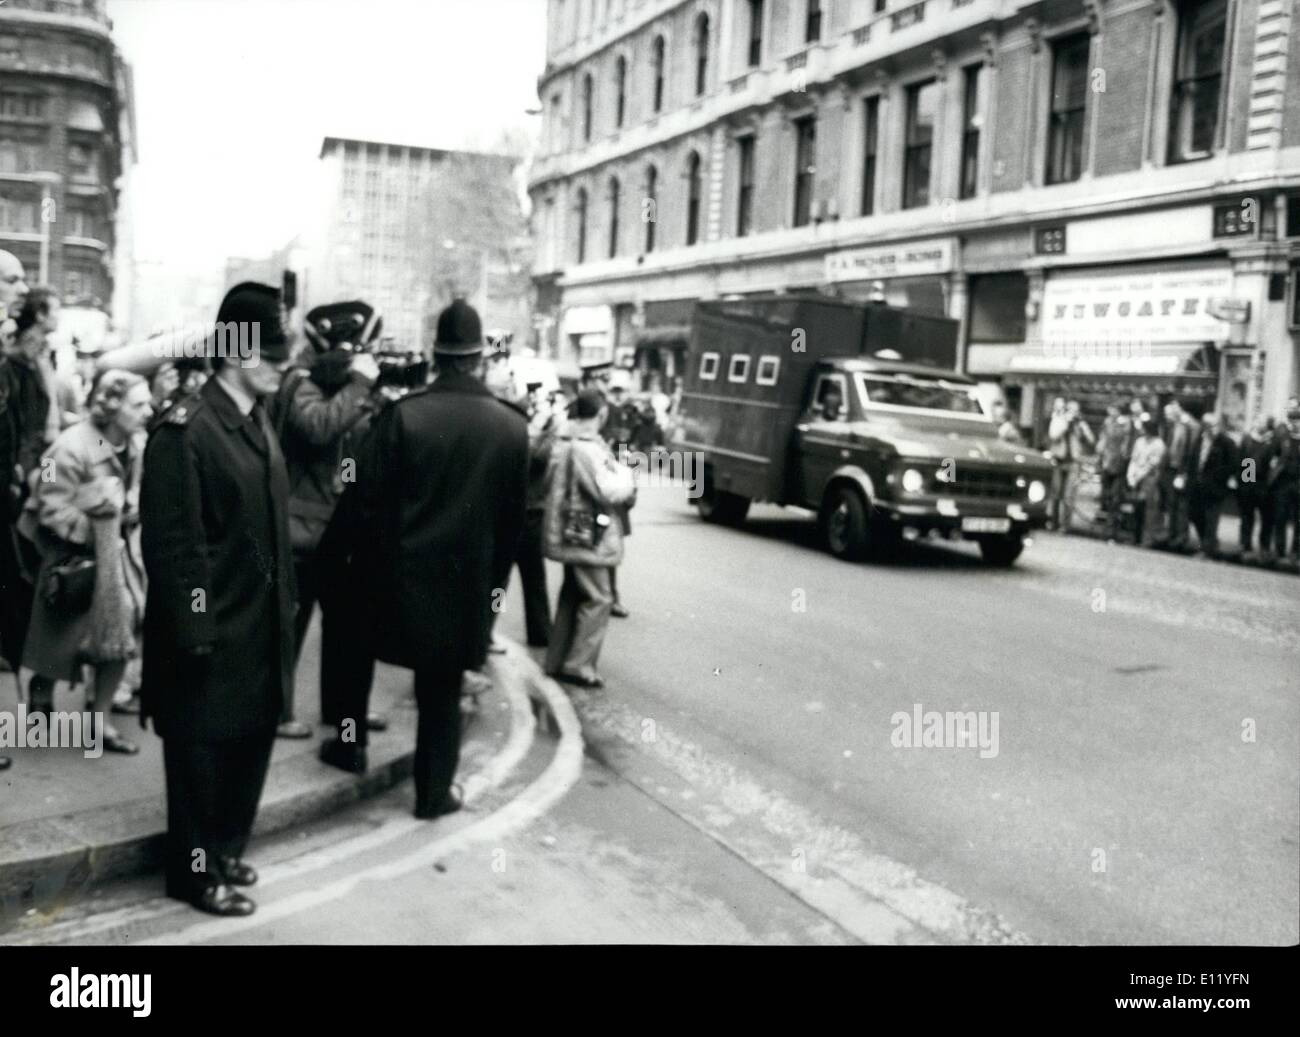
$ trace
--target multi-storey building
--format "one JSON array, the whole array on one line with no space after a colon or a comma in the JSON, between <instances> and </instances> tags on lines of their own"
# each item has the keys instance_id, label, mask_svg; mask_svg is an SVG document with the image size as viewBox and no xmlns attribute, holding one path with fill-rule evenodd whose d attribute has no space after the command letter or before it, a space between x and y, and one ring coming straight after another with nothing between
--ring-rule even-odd
<instances>
[{"instance_id":1,"label":"multi-storey building","mask_svg":"<svg viewBox=\"0 0 1300 1037\"><path fill-rule=\"evenodd\" d=\"M68 313L67 328L85 340L105 336L116 287L129 287L131 263L126 187L135 151L134 112L130 71L114 44L103 0L8 0L0 8L0 247L20 257L31 283L47 283L61 294ZM129 300L117 301L120 320L130 312Z\"/></svg>"},{"instance_id":2,"label":"multi-storey building","mask_svg":"<svg viewBox=\"0 0 1300 1037\"><path fill-rule=\"evenodd\" d=\"M553 310L555 352L633 362L649 379L680 366L692 301L737 292L826 290L860 300L881 280L888 301L958 318L967 372L1002 385L1025 426L1040 426L1045 400L1067 392L1094 408L1116 396L1189 396L1222 408L1236 425L1260 409L1274 414L1296 390L1300 236L1300 21L1288 0L549 0L548 61L538 83L545 125L532 175L539 298Z\"/></svg>"},{"instance_id":3,"label":"multi-storey building","mask_svg":"<svg viewBox=\"0 0 1300 1037\"><path fill-rule=\"evenodd\" d=\"M359 297L373 304L383 316L385 333L399 347L417 350L431 343L432 320L456 293L465 295L481 312L486 326L512 331L522 340L529 330L527 226L513 176L520 161L512 156L454 151L326 137L321 148L321 216L307 239L308 268L299 279L304 306Z\"/></svg>"}]
</instances>

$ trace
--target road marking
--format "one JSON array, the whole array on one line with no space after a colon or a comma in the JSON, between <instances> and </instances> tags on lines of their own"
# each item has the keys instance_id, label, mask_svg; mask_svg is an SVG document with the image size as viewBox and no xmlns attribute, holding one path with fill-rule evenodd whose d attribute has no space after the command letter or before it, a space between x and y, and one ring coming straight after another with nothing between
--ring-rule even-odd
<instances>
[{"instance_id":1,"label":"road marking","mask_svg":"<svg viewBox=\"0 0 1300 1037\"><path fill-rule=\"evenodd\" d=\"M82 942L88 937L116 930L125 934L170 915L185 917L192 910L167 897L156 897L144 902L49 926L26 933L11 932L4 934L4 942L19 945L36 945L51 942ZM486 765L467 776L463 783L466 803L471 805L489 791L501 786L517 768L531 748L536 733L536 723L528 695L518 680L497 681L511 712L509 736L505 746L491 757ZM409 817L388 820L375 829L342 842L260 869L259 890L295 879L395 841L413 832L429 828L429 822ZM499 664L494 658L488 665L495 671ZM573 725L580 732L575 715Z\"/></svg>"},{"instance_id":2,"label":"road marking","mask_svg":"<svg viewBox=\"0 0 1300 1037\"><path fill-rule=\"evenodd\" d=\"M305 911L311 911L346 895L361 882L392 879L432 865L437 860L481 842L502 840L538 819L563 798L581 777L584 750L580 723L567 696L552 679L541 678L539 670L532 684L542 695L561 732L555 754L545 771L523 792L497 811L447 836L435 840L398 859L366 868L318 888L304 891L262 906L254 916L198 922L184 929L151 940L139 941L143 945L170 945L199 943L237 934ZM349 842L314 855L329 863L350 855ZM518 646L508 641L508 658L536 672L536 666ZM402 823L405 831L422 826L424 822Z\"/></svg>"},{"instance_id":3,"label":"road marking","mask_svg":"<svg viewBox=\"0 0 1300 1037\"><path fill-rule=\"evenodd\" d=\"M574 703L588 731L607 735L674 773L697 793L694 797L674 800L656 795L657 779L620 765L614 754L603 754L608 766L682 819L764 873L851 934L871 944L930 943L1025 944L1033 941L1009 928L992 913L975 908L958 895L923 878L907 866L871 851L858 837L764 787L728 763L708 757L700 747L678 736L660 722L652 742L641 740L641 720L627 707L603 695L574 692Z\"/></svg>"}]
</instances>

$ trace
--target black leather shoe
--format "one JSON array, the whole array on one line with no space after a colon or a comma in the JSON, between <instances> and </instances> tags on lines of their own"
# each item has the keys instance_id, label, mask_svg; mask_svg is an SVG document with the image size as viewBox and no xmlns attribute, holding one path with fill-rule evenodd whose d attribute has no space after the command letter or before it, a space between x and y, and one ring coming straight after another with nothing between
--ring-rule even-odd
<instances>
[{"instance_id":1,"label":"black leather shoe","mask_svg":"<svg viewBox=\"0 0 1300 1037\"><path fill-rule=\"evenodd\" d=\"M630 614L627 608L620 602L615 601L611 607L611 616L615 618L628 618Z\"/></svg>"},{"instance_id":2,"label":"black leather shoe","mask_svg":"<svg viewBox=\"0 0 1300 1037\"><path fill-rule=\"evenodd\" d=\"M367 770L366 750L354 743L347 743L334 739L322 743L318 757L325 763L350 773L361 774Z\"/></svg>"},{"instance_id":3,"label":"black leather shoe","mask_svg":"<svg viewBox=\"0 0 1300 1037\"><path fill-rule=\"evenodd\" d=\"M385 715L375 712L367 713L366 720L367 726L370 731L382 732L388 729L388 720Z\"/></svg>"},{"instance_id":4,"label":"black leather shoe","mask_svg":"<svg viewBox=\"0 0 1300 1037\"><path fill-rule=\"evenodd\" d=\"M457 787L453 786L442 799L433 805L416 805L415 816L419 819L433 819L457 812L463 808L463 796Z\"/></svg>"},{"instance_id":5,"label":"black leather shoe","mask_svg":"<svg viewBox=\"0 0 1300 1037\"><path fill-rule=\"evenodd\" d=\"M104 734L104 748L110 752L126 755L134 755L139 753L139 746L118 734L114 732Z\"/></svg>"},{"instance_id":6,"label":"black leather shoe","mask_svg":"<svg viewBox=\"0 0 1300 1037\"><path fill-rule=\"evenodd\" d=\"M256 909L256 903L226 884L217 884L204 889L202 893L190 903L198 909L210 914L227 917L243 917L253 914Z\"/></svg>"},{"instance_id":7,"label":"black leather shoe","mask_svg":"<svg viewBox=\"0 0 1300 1037\"><path fill-rule=\"evenodd\" d=\"M258 880L258 873L254 868L241 860L227 857L221 859L221 871L230 885L244 887L254 886Z\"/></svg>"},{"instance_id":8,"label":"black leather shoe","mask_svg":"<svg viewBox=\"0 0 1300 1037\"><path fill-rule=\"evenodd\" d=\"M12 759L8 757L0 757L0 771L3 771L9 768L12 764Z\"/></svg>"},{"instance_id":9,"label":"black leather shoe","mask_svg":"<svg viewBox=\"0 0 1300 1037\"><path fill-rule=\"evenodd\" d=\"M589 678L585 676L562 671L552 675L555 680L587 689L599 689L605 687L602 678Z\"/></svg>"}]
</instances>

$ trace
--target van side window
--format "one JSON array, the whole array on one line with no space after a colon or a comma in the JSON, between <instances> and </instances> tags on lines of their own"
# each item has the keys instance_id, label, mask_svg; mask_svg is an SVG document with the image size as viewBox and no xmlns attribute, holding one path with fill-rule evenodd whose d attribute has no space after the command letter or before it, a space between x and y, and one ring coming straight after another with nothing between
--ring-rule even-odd
<instances>
[{"instance_id":1,"label":"van side window","mask_svg":"<svg viewBox=\"0 0 1300 1037\"><path fill-rule=\"evenodd\" d=\"M716 352L704 352L701 357L699 373L700 380L716 380L720 362L720 354Z\"/></svg>"},{"instance_id":2,"label":"van side window","mask_svg":"<svg viewBox=\"0 0 1300 1037\"><path fill-rule=\"evenodd\" d=\"M733 383L743 383L748 380L751 358L745 354L733 354L730 361L728 380Z\"/></svg>"},{"instance_id":3,"label":"van side window","mask_svg":"<svg viewBox=\"0 0 1300 1037\"><path fill-rule=\"evenodd\" d=\"M829 421L845 420L847 416L847 381L842 374L827 374L820 376L814 395L812 409L816 417ZM831 406L829 413L827 407L829 402Z\"/></svg>"},{"instance_id":4,"label":"van side window","mask_svg":"<svg viewBox=\"0 0 1300 1037\"><path fill-rule=\"evenodd\" d=\"M778 379L780 360L779 356L763 356L759 358L755 384L766 386L775 385Z\"/></svg>"}]
</instances>

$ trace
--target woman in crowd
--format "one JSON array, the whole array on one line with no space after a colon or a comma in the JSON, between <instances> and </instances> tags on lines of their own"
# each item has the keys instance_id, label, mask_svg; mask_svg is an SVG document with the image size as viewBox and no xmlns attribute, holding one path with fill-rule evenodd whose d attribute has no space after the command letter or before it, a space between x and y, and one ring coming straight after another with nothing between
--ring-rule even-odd
<instances>
[{"instance_id":1,"label":"woman in crowd","mask_svg":"<svg viewBox=\"0 0 1300 1037\"><path fill-rule=\"evenodd\" d=\"M1135 541L1143 546L1150 546L1155 543L1160 533L1160 476L1166 449L1164 442L1155 434L1154 425L1149 414L1143 413L1136 421L1136 434L1126 472L1126 479L1130 498L1136 506Z\"/></svg>"},{"instance_id":2,"label":"woman in crowd","mask_svg":"<svg viewBox=\"0 0 1300 1037\"><path fill-rule=\"evenodd\" d=\"M110 704L130 658L135 655L144 598L144 579L138 545L138 504L142 457L137 432L151 416L151 391L142 377L122 371L103 372L90 394L88 418L61 433L43 456L19 529L38 545L41 561L23 663L33 671L30 697L32 710L49 712L56 681L81 682L83 665L93 669L93 710L105 717L104 748L129 755L139 750L108 722ZM86 578L86 561L93 562L93 576Z\"/></svg>"},{"instance_id":3,"label":"woman in crowd","mask_svg":"<svg viewBox=\"0 0 1300 1037\"><path fill-rule=\"evenodd\" d=\"M554 441L548 468L544 538L545 557L564 563L564 575L546 659L546 671L556 679L592 689L604 686L596 666L614 602L612 575L622 559L624 534L616 509L630 506L635 497L635 482L630 469L616 461L600 434L608 410L600 391L586 388L578 394L568 429Z\"/></svg>"}]
</instances>

